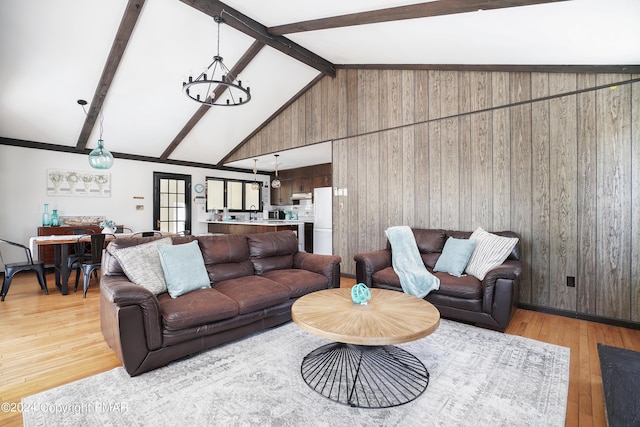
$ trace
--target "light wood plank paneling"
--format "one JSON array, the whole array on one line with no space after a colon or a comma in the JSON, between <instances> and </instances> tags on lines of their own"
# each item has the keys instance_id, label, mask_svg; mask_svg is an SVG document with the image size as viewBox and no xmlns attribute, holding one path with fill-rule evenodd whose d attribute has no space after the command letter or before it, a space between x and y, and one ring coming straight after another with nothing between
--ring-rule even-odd
<instances>
[{"instance_id":1,"label":"light wood plank paneling","mask_svg":"<svg viewBox=\"0 0 640 427\"><path fill-rule=\"evenodd\" d=\"M403 124L420 123L429 119L429 110L428 105L429 101L428 97L429 86L428 71L424 70L417 70L411 72L407 71L403 71L403 100L406 100L406 97L412 97L414 101L412 113L409 109L403 114ZM413 93L410 92L411 89L407 86L411 86ZM408 79L410 75L411 80ZM413 82L413 84L408 83Z\"/></svg>"},{"instance_id":2,"label":"light wood plank paneling","mask_svg":"<svg viewBox=\"0 0 640 427\"><path fill-rule=\"evenodd\" d=\"M298 140L284 143L288 147L312 143L307 134L311 121L316 120L321 137L338 136L333 173L342 180L349 195L334 198L340 218L334 236L345 273L355 274L352 258L359 248L374 250L385 244L383 233L388 226L402 224L423 227L439 226L472 231L476 226L514 230L521 235L524 265L520 301L544 307L573 310L586 314L611 316L625 320L639 319L638 248L639 221L638 182L640 156L638 148L638 88L619 83L630 76L609 74L593 74L506 73L413 70L338 70L336 79L322 81L319 90L306 93L278 118L283 123L268 127L254 137L262 151L273 152L271 138ZM588 89L583 93L539 101L552 93L561 94L574 89ZM588 91L597 84L607 84L618 82L617 90ZM566 288L566 275L577 276L577 288ZM310 105L337 97L331 108ZM503 105L528 100L532 103L499 108ZM371 145L377 147L377 155L369 151ZM238 153L254 152L243 147ZM440 118L454 114L453 120Z\"/></svg>"},{"instance_id":3,"label":"light wood plank paneling","mask_svg":"<svg viewBox=\"0 0 640 427\"><path fill-rule=\"evenodd\" d=\"M358 134L358 86L359 75L358 70L348 69L347 74L347 136L356 135Z\"/></svg>"},{"instance_id":4,"label":"light wood plank paneling","mask_svg":"<svg viewBox=\"0 0 640 427\"><path fill-rule=\"evenodd\" d=\"M367 189L367 170L368 164L367 153L371 149L368 136L361 136L357 138L357 153L355 162L350 165L356 165L357 175L353 181L356 185L357 209L356 221L357 225L356 229L358 232L356 241L357 243L356 252L362 252L367 251L368 233L372 231L367 219L368 213L372 206L369 204L371 200L366 197L370 194Z\"/></svg>"},{"instance_id":5,"label":"light wood plank paneling","mask_svg":"<svg viewBox=\"0 0 640 427\"><path fill-rule=\"evenodd\" d=\"M432 155L430 137L431 127L429 123L423 123L415 126L415 150L414 154L415 160L415 175L414 179L415 197L413 207L416 227L423 228L430 228L431 225L432 211L437 209L438 205L433 202L431 190L432 183L431 179L432 173L429 166Z\"/></svg>"},{"instance_id":6,"label":"light wood plank paneling","mask_svg":"<svg viewBox=\"0 0 640 427\"><path fill-rule=\"evenodd\" d=\"M427 224L429 228L442 228L442 203L443 199L442 188L443 171L442 168L442 143L441 126L443 122L439 120L434 120L442 117L441 106L441 99L444 88L441 71L428 71L428 100L429 118L427 139L423 141L419 140L417 145L426 144L428 148L426 155L427 162L418 164L417 169L425 168L427 175L426 179L428 183L427 189L428 193L429 213ZM423 207L415 206L419 210Z\"/></svg>"},{"instance_id":7,"label":"light wood plank paneling","mask_svg":"<svg viewBox=\"0 0 640 427\"><path fill-rule=\"evenodd\" d=\"M492 112L483 112L471 114L471 155L473 160L472 167L472 185L471 189L472 201L472 228L474 229L479 226L490 229L492 214L491 210L492 200L492 176L491 163L492 159L491 128ZM471 111L482 110L491 107L491 73L481 72L474 72L471 76Z\"/></svg>"},{"instance_id":8,"label":"light wood plank paneling","mask_svg":"<svg viewBox=\"0 0 640 427\"><path fill-rule=\"evenodd\" d=\"M441 166L440 168L442 177L441 182L441 218L440 223L443 228L455 230L460 229L460 197L461 193L460 182L461 159L459 145L460 138L458 134L458 118L451 118L443 120L442 127L442 132L440 136L441 149L440 153L441 157Z\"/></svg>"},{"instance_id":9,"label":"light wood plank paneling","mask_svg":"<svg viewBox=\"0 0 640 427\"><path fill-rule=\"evenodd\" d=\"M533 200L532 225L532 253L531 262L534 267L531 280L532 284L532 303L538 305L551 306L550 295L550 253L550 207L549 184L550 176L549 163L550 141L549 118L549 106L548 101L540 101L532 103L532 137L533 171L532 177L533 189L532 196ZM531 73L532 99L548 96L549 92L548 73Z\"/></svg>"},{"instance_id":10,"label":"light wood plank paneling","mask_svg":"<svg viewBox=\"0 0 640 427\"><path fill-rule=\"evenodd\" d=\"M631 112L632 152L631 159L632 163L631 208L631 285L631 312L630 317L632 321L640 322L640 83L634 83L631 87ZM633 75L633 78L639 78L640 75Z\"/></svg>"},{"instance_id":11,"label":"light wood plank paneling","mask_svg":"<svg viewBox=\"0 0 640 427\"><path fill-rule=\"evenodd\" d=\"M459 223L462 230L471 230L473 227L473 214L472 209L473 203L471 191L473 180L472 169L473 171L473 163L471 151L472 140L471 133L471 115L464 114L458 117L458 130L460 153L459 168L459 173L460 193L458 197L459 203ZM471 111L471 72L460 72L459 75L458 91L459 95L459 109L460 113L467 113Z\"/></svg>"},{"instance_id":12,"label":"light wood plank paneling","mask_svg":"<svg viewBox=\"0 0 640 427\"><path fill-rule=\"evenodd\" d=\"M403 217L403 202L404 196L403 175L405 152L406 148L403 143L402 137L403 133L402 130L392 130L383 133L387 136L387 155L386 164L381 164L381 169L385 169L387 180L387 192L379 195L388 199L387 210L387 223L381 225L382 230L394 225L400 225ZM377 203L373 200L372 203Z\"/></svg>"},{"instance_id":13,"label":"light wood plank paneling","mask_svg":"<svg viewBox=\"0 0 640 427\"><path fill-rule=\"evenodd\" d=\"M578 259L576 285L577 311L583 313L596 313L596 291L598 284L596 262L596 253L597 211L596 207L597 197L596 187L597 181L596 167L597 163L596 112L596 94L594 90L577 95L577 136L578 150L577 191L578 233L577 237ZM596 86L596 74L579 74L577 77L578 89L583 89Z\"/></svg>"},{"instance_id":14,"label":"light wood plank paneling","mask_svg":"<svg viewBox=\"0 0 640 427\"><path fill-rule=\"evenodd\" d=\"M492 118L492 152L491 167L493 175L492 180L492 206L491 210L492 218L490 228L495 231L504 230L511 230L511 203L510 199L511 193L511 171L510 134L509 109L501 108L493 111ZM509 73L496 72L491 73L492 81L492 103L493 107L508 105L510 100L509 87Z\"/></svg>"},{"instance_id":15,"label":"light wood plank paneling","mask_svg":"<svg viewBox=\"0 0 640 427\"><path fill-rule=\"evenodd\" d=\"M453 116L457 116L459 109L459 84L457 72L442 72L440 79L443 88L440 94L440 109L441 117L453 117L440 121L440 168L440 228L459 229L459 213L460 206L459 201L460 187L459 183L460 177L460 160L458 126L458 118Z\"/></svg>"},{"instance_id":16,"label":"light wood plank paneling","mask_svg":"<svg viewBox=\"0 0 640 427\"><path fill-rule=\"evenodd\" d=\"M553 143L550 147L550 212L550 237L550 253L555 254L550 260L550 299L557 308L576 311L576 289L565 286L567 276L577 277L577 185L577 138L576 95L553 98L549 103L549 116L550 138ZM576 90L576 74L550 74L549 79L550 92L555 93L565 93Z\"/></svg>"},{"instance_id":17,"label":"light wood plank paneling","mask_svg":"<svg viewBox=\"0 0 640 427\"><path fill-rule=\"evenodd\" d=\"M366 188L366 200L371 202L365 205L366 213L364 216L366 220L365 243L364 249L374 247L382 247L380 242L382 238L377 227L371 225L380 223L380 214L377 204L380 198L380 187L379 170L382 159L380 155L380 141L379 132L365 137L365 151L359 155L366 160L365 170L360 173L361 181L364 177Z\"/></svg>"},{"instance_id":18,"label":"light wood plank paneling","mask_svg":"<svg viewBox=\"0 0 640 427\"><path fill-rule=\"evenodd\" d=\"M415 132L413 128L401 128L403 152L402 153L403 158L402 173L402 212L399 224L404 225L410 225L416 223L415 210L415 176L416 172L415 161Z\"/></svg>"},{"instance_id":19,"label":"light wood plank paneling","mask_svg":"<svg viewBox=\"0 0 640 427\"><path fill-rule=\"evenodd\" d=\"M359 186L358 181L359 177L358 164L358 147L359 137L345 140L347 147L347 157L346 161L342 166L348 169L346 187L348 191L347 196L337 196L346 200L347 210L347 228L346 233L338 238L346 239L349 250L345 255L338 254L347 260L352 261L354 255L359 252L358 247L358 236L354 231L359 231L358 214L358 207L359 203L364 204L368 202L358 194ZM349 262L349 268L345 271L355 272L353 263Z\"/></svg>"},{"instance_id":20,"label":"light wood plank paneling","mask_svg":"<svg viewBox=\"0 0 640 427\"><path fill-rule=\"evenodd\" d=\"M510 175L511 181L511 229L520 235L521 259L523 267L520 283L520 301L524 303L531 303L531 249L532 229L531 218L532 202L531 198L532 190L531 114L531 104L525 104L509 108L511 131L511 171ZM531 99L531 79L529 73L511 73L510 80L510 100L515 103Z\"/></svg>"},{"instance_id":21,"label":"light wood plank paneling","mask_svg":"<svg viewBox=\"0 0 640 427\"><path fill-rule=\"evenodd\" d=\"M347 205L350 199L346 197L337 197L334 192L333 203L332 221L333 231L333 246L334 254L341 254L342 258L341 266L345 267L348 266L348 271L353 271L353 254L349 259L350 249L348 243L349 239L343 237L351 234L349 231L349 209ZM332 142L332 183L334 188L350 188L348 181L348 151L349 145L343 141Z\"/></svg>"},{"instance_id":22,"label":"light wood plank paneling","mask_svg":"<svg viewBox=\"0 0 640 427\"><path fill-rule=\"evenodd\" d=\"M597 140L598 174L597 195L598 233L597 238L598 282L607 286L597 286L597 296L596 311L598 315L619 318L628 318L630 314L630 298L631 244L630 237L631 218L630 214L631 202L631 160L630 105L631 101L630 86L597 90ZM605 79L599 76L596 83L601 84Z\"/></svg>"}]
</instances>

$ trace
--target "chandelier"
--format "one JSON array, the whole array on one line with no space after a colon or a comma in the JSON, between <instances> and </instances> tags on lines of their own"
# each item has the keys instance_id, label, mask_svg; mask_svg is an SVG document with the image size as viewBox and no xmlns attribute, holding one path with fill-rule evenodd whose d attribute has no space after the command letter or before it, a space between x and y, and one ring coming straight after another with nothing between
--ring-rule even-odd
<instances>
[{"instance_id":1,"label":"chandelier","mask_svg":"<svg viewBox=\"0 0 640 427\"><path fill-rule=\"evenodd\" d=\"M245 104L251 100L250 87L243 87L240 79L235 82L235 78L224 64L223 59L220 55L220 24L225 22L222 17L216 16L214 19L218 26L217 54L213 58L213 62L195 79L191 76L188 77L188 82L183 82L183 91L188 97L197 102L210 106L237 106ZM228 95L223 99L225 93Z\"/></svg>"},{"instance_id":2,"label":"chandelier","mask_svg":"<svg viewBox=\"0 0 640 427\"><path fill-rule=\"evenodd\" d=\"M260 185L257 181L257 159L254 159L254 168L253 166L254 181L251 185L252 190L258 190L260 189Z\"/></svg>"},{"instance_id":3,"label":"chandelier","mask_svg":"<svg viewBox=\"0 0 640 427\"><path fill-rule=\"evenodd\" d=\"M271 186L273 188L279 188L281 187L281 183L279 179L278 178L278 159L279 155L277 153L275 156L276 159L275 164L275 179L272 181Z\"/></svg>"}]
</instances>

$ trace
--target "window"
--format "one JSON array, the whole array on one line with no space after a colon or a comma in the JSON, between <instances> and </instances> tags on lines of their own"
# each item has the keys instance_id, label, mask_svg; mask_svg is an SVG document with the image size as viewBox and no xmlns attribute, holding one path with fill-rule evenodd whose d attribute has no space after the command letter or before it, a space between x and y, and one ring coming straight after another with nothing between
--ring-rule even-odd
<instances>
[{"instance_id":1,"label":"window","mask_svg":"<svg viewBox=\"0 0 640 427\"><path fill-rule=\"evenodd\" d=\"M261 193L260 188L255 191L252 187L254 181L232 180L223 179L219 178L207 177L207 210L220 210L227 206L229 211L261 210Z\"/></svg>"}]
</instances>

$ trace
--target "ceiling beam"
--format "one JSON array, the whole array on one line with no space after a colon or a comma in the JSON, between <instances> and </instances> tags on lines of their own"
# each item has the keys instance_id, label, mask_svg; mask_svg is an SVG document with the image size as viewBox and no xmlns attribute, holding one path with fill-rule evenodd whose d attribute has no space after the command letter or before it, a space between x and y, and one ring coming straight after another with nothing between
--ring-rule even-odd
<instances>
[{"instance_id":1,"label":"ceiling beam","mask_svg":"<svg viewBox=\"0 0 640 427\"><path fill-rule=\"evenodd\" d=\"M103 105L105 99L123 55L141 12L145 0L129 0L122 18L109 54L88 111L76 145L76 150L81 150L85 149L89 138Z\"/></svg>"},{"instance_id":2,"label":"ceiling beam","mask_svg":"<svg viewBox=\"0 0 640 427\"><path fill-rule=\"evenodd\" d=\"M335 77L335 68L333 64L323 58L288 39L282 36L270 34L265 26L223 3L216 0L180 0L184 3L212 17L221 16L229 26L311 67L316 69L326 75Z\"/></svg>"},{"instance_id":3,"label":"ceiling beam","mask_svg":"<svg viewBox=\"0 0 640 427\"><path fill-rule=\"evenodd\" d=\"M335 28L368 24L446 15L523 6L551 3L569 0L441 0L404 6L369 11L311 20L266 28L269 33L275 35L280 35Z\"/></svg>"},{"instance_id":4,"label":"ceiling beam","mask_svg":"<svg viewBox=\"0 0 640 427\"><path fill-rule=\"evenodd\" d=\"M221 106L217 107L205 104L202 104L162 154L159 159L167 159L184 139L211 108L228 108L230 107ZM255 41L230 70L229 75L236 76L241 73L244 69L255 57L264 46L264 43L259 41ZM223 94L227 87L223 85L218 85L215 90L214 99L218 99Z\"/></svg>"}]
</instances>

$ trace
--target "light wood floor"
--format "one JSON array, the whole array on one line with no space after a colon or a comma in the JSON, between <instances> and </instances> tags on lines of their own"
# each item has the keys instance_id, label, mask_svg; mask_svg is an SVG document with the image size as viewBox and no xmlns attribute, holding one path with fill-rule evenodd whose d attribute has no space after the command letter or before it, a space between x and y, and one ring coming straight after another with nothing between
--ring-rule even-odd
<instances>
[{"instance_id":1,"label":"light wood floor","mask_svg":"<svg viewBox=\"0 0 640 427\"><path fill-rule=\"evenodd\" d=\"M22 415L17 410L20 398L121 366L119 362L102 338L99 320L99 292L95 282L90 288L85 300L80 293L62 296L55 287L52 273L46 278L51 293L47 297L41 292L33 275L21 274L16 277L4 303L0 303L0 404L0 425L22 425ZM527 337L571 348L570 381L566 426L606 426L601 376L596 346L599 342L640 352L640 331L518 309L506 333ZM341 286L352 286L356 281L343 278Z\"/></svg>"}]
</instances>

